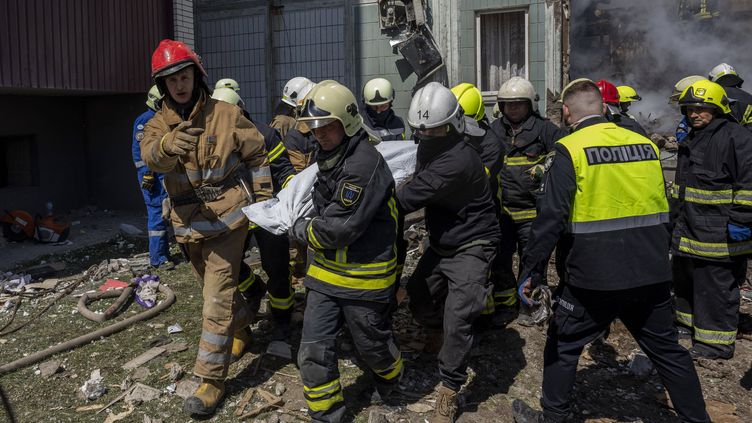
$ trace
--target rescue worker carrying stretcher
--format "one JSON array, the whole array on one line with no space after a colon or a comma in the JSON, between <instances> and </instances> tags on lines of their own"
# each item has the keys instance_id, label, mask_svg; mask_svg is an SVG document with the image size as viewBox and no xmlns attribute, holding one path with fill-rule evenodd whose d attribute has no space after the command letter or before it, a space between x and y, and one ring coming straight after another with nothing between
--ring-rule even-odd
<instances>
[{"instance_id":1,"label":"rescue worker carrying stretcher","mask_svg":"<svg viewBox=\"0 0 752 423\"><path fill-rule=\"evenodd\" d=\"M554 161L546 175L538 215L532 225L528 246L522 258L519 294L522 301L531 303L534 289L541 284L552 251L565 230L571 233L572 241L566 264L567 279L561 282L556 293L558 299L548 329L544 352L542 412L534 410L521 400L513 401L513 412L516 423L549 423L570 421L570 395L575 381L578 359L585 345L597 339L616 318L620 319L652 362L667 389L674 408L683 422L709 422L699 380L688 352L680 345L672 319L670 286L671 274L668 256L668 207L658 149L650 140L604 119L606 109L595 83L587 79L574 81L563 90L563 117L574 132L556 143Z\"/></svg>"},{"instance_id":2,"label":"rescue worker carrying stretcher","mask_svg":"<svg viewBox=\"0 0 752 423\"><path fill-rule=\"evenodd\" d=\"M290 332L289 326L294 303L294 292L291 286L289 240L286 235L275 235L251 223L244 250L248 250L254 236L258 247L262 268L268 277L268 283L264 284L261 278L257 277L246 263L242 261L238 289L247 301L252 312L257 312L264 292L268 292L274 326L273 339L289 342ZM238 93L239 89L221 88L215 89L212 98L239 106L243 111L244 116L254 124L263 136L270 166L274 196L284 187L296 173L287 155L286 149L281 141L278 131L262 122L255 122L244 108L244 104ZM234 360L239 358L251 340L250 333L244 333L242 338L236 337L232 352Z\"/></svg>"},{"instance_id":3,"label":"rescue worker carrying stretcher","mask_svg":"<svg viewBox=\"0 0 752 423\"><path fill-rule=\"evenodd\" d=\"M488 278L491 265L497 251L500 233L486 173L478 153L468 141L463 112L452 92L437 82L432 82L416 92L409 107L408 121L418 145L415 174L396 194L402 212L409 213L424 208L430 247L425 252L407 283L410 309L415 319L425 327L429 339L443 341L438 357L441 380L432 423L453 423L458 410L460 388L467 380L467 360L473 341L472 324L485 308L491 291L491 284Z\"/></svg>"},{"instance_id":4,"label":"rescue worker carrying stretcher","mask_svg":"<svg viewBox=\"0 0 752 423\"><path fill-rule=\"evenodd\" d=\"M501 153L496 159L501 164L497 182L491 186L497 187L501 210L500 217L501 236L500 255L494 267L494 304L497 310L495 321L501 325L514 318L517 306L515 293L516 281L513 265L513 256L516 251L520 258L527 244L531 224L536 215L536 203L546 163L551 161L555 142L567 134L566 132L538 114L538 96L530 82L520 77L512 77L500 87L497 97L502 116L491 124L485 138L501 145ZM522 306L518 323L525 325L532 325L527 307Z\"/></svg>"},{"instance_id":5,"label":"rescue worker carrying stretcher","mask_svg":"<svg viewBox=\"0 0 752 423\"><path fill-rule=\"evenodd\" d=\"M302 102L306 95L315 84L307 78L303 77L295 77L288 81L283 88L283 94L275 112L275 116L269 125L273 128L278 130L282 139L286 136L289 130L295 127L296 123L296 112L297 108Z\"/></svg>"},{"instance_id":6,"label":"rescue worker carrying stretcher","mask_svg":"<svg viewBox=\"0 0 752 423\"><path fill-rule=\"evenodd\" d=\"M394 196L394 180L384 158L368 141L368 135L363 129L356 98L349 89L335 81L325 80L316 85L305 99L299 119L311 128L319 145L316 160L319 168L313 194L314 218L300 218L290 230L292 237L308 244L315 252L304 282L307 291L306 306L298 358L304 394L313 422L341 422L346 412L338 368L335 340L343 325L347 325L357 351L375 379L375 391L366 393L372 401L382 400L398 385L403 369L403 360L392 333L391 317L395 304L397 209Z\"/></svg>"},{"instance_id":7,"label":"rescue worker carrying stretcher","mask_svg":"<svg viewBox=\"0 0 752 423\"><path fill-rule=\"evenodd\" d=\"M248 326L253 318L237 288L239 269L249 222L240 208L253 202L271 198L272 182L263 137L238 107L212 99L204 80L206 74L197 54L182 42L167 39L160 42L152 57L152 77L165 96L161 109L146 125L141 146L142 158L151 169L165 174L164 183L172 204L170 215L176 238L187 257L203 290L202 331L194 373L203 379L196 392L185 400L184 409L191 413L205 415L212 414L224 394L224 383L230 362L234 334Z\"/></svg>"},{"instance_id":8,"label":"rescue worker carrying stretcher","mask_svg":"<svg viewBox=\"0 0 752 423\"><path fill-rule=\"evenodd\" d=\"M752 251L752 134L734 121L730 114L729 100L723 88L714 82L702 80L691 84L680 96L679 105L691 128L687 137L679 146L675 187L678 201L672 243L676 316L682 332L693 337L692 356L713 359L728 359L733 356L737 331L740 298L739 285L744 282L747 270L747 259Z\"/></svg>"}]
</instances>

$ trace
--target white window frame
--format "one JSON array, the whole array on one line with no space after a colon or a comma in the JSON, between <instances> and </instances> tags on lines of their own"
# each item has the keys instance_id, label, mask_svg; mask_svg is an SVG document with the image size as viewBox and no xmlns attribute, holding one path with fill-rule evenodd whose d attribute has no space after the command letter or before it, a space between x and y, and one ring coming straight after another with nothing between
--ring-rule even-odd
<instances>
[{"instance_id":1,"label":"white window frame","mask_svg":"<svg viewBox=\"0 0 752 423\"><path fill-rule=\"evenodd\" d=\"M525 22L525 71L524 78L529 80L530 61L529 58L530 51L529 40L529 33L530 29L529 20L529 7L519 7L517 8L510 8L476 11L475 16L475 23L476 41L475 45L476 61L476 85L481 91L484 97L495 97L498 92L485 90L481 85L482 78L481 57L481 16L484 15L504 13L524 12Z\"/></svg>"}]
</instances>

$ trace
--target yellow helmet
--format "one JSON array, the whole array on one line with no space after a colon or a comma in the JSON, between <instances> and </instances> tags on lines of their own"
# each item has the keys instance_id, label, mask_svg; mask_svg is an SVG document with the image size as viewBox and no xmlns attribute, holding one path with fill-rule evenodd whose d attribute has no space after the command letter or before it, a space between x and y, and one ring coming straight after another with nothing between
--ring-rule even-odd
<instances>
[{"instance_id":1,"label":"yellow helmet","mask_svg":"<svg viewBox=\"0 0 752 423\"><path fill-rule=\"evenodd\" d=\"M356 98L348 88L334 80L325 80L315 85L308 93L304 100L298 121L303 122L311 129L319 128L337 120L341 122L348 137L355 135L362 126L362 118L359 112Z\"/></svg>"},{"instance_id":2,"label":"yellow helmet","mask_svg":"<svg viewBox=\"0 0 752 423\"><path fill-rule=\"evenodd\" d=\"M641 101L641 97L638 94L635 89L630 86L625 85L619 86L617 88L619 95L620 103L630 103L633 101Z\"/></svg>"},{"instance_id":3,"label":"yellow helmet","mask_svg":"<svg viewBox=\"0 0 752 423\"><path fill-rule=\"evenodd\" d=\"M729 100L723 87L717 83L706 80L701 80L692 84L683 91L679 100L679 106L681 107L682 113L686 113L686 106L713 107L718 109L724 114L729 114L731 111L729 104Z\"/></svg>"},{"instance_id":4,"label":"yellow helmet","mask_svg":"<svg viewBox=\"0 0 752 423\"><path fill-rule=\"evenodd\" d=\"M463 110L465 115L473 118L474 120L479 121L485 117L485 108L480 90L472 84L468 83L461 83L451 89L452 93L454 94Z\"/></svg>"}]
</instances>

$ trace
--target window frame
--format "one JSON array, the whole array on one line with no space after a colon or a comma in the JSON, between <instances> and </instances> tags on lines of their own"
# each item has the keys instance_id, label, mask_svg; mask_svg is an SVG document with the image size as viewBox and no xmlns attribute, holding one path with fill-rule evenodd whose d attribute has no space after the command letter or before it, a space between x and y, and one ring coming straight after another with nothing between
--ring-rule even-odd
<instances>
[{"instance_id":1,"label":"window frame","mask_svg":"<svg viewBox=\"0 0 752 423\"><path fill-rule=\"evenodd\" d=\"M496 96L497 91L490 91L486 90L481 86L482 78L481 37L481 16L485 15L507 13L515 13L524 12L525 42L524 48L525 54L525 67L524 78L529 80L530 64L530 50L529 46L530 34L530 14L529 7L515 7L511 8L480 10L475 12L475 33L476 41L475 45L476 61L476 85L480 90L484 97Z\"/></svg>"}]
</instances>

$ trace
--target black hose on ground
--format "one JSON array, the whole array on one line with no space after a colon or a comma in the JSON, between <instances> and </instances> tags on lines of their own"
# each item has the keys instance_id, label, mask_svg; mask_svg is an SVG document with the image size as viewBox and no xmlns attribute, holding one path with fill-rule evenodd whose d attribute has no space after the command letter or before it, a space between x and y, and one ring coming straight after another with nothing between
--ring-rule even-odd
<instances>
[{"instance_id":1,"label":"black hose on ground","mask_svg":"<svg viewBox=\"0 0 752 423\"><path fill-rule=\"evenodd\" d=\"M174 292L165 285L160 285L159 290L165 297L163 301L152 308L130 317L122 321L68 341L48 348L4 365L0 366L0 376L4 375L43 360L55 354L72 349L103 337L108 336L123 330L134 323L153 317L166 309L173 304L176 298Z\"/></svg>"}]
</instances>

